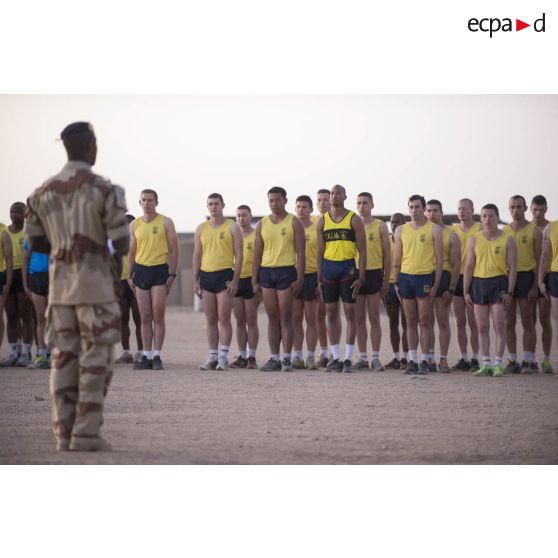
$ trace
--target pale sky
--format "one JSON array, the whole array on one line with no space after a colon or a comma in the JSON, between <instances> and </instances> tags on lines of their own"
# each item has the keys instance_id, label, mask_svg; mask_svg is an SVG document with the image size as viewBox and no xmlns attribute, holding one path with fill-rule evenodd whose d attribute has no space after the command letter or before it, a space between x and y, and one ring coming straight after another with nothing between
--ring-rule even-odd
<instances>
[{"instance_id":1,"label":"pale sky","mask_svg":"<svg viewBox=\"0 0 558 558\"><path fill-rule=\"evenodd\" d=\"M473 198L477 211L484 203L496 203L504 220L508 219L507 203L510 195L521 193L529 200L538 193L548 197L550 219L558 219L558 95L472 95L236 96L74 96L62 95L42 96L0 96L0 193L0 222L8 222L10 203L23 199L46 178L59 171L66 159L62 143L54 141L66 124L78 120L88 120L95 126L99 150L95 171L126 188L129 211L139 216L138 195L143 187L158 190L160 200L159 211L173 219L179 232L192 232L205 215L206 194L217 191L223 195L229 215L239 204L250 204L254 214L268 213L266 191L277 184L288 190L288 210L294 210L295 197L304 193L315 199L317 189L342 184L348 189L347 207L354 207L355 196L363 190L373 193L376 213L406 212L406 199L414 193L441 200L447 212L455 212L457 201L463 197Z\"/></svg>"}]
</instances>

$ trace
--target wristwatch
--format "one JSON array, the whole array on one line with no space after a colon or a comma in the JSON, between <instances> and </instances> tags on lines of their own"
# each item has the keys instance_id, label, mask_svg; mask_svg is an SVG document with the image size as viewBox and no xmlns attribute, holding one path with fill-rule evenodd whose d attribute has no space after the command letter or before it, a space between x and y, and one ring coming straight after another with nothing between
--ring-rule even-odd
<instances>
[{"instance_id":1,"label":"wristwatch","mask_svg":"<svg viewBox=\"0 0 558 558\"><path fill-rule=\"evenodd\" d=\"M513 292L507 292L506 294L513 298L514 294Z\"/></svg>"},{"instance_id":2,"label":"wristwatch","mask_svg":"<svg viewBox=\"0 0 558 558\"><path fill-rule=\"evenodd\" d=\"M175 273L169 273L169 277L171 277L176 278L177 276L177 274Z\"/></svg>"}]
</instances>

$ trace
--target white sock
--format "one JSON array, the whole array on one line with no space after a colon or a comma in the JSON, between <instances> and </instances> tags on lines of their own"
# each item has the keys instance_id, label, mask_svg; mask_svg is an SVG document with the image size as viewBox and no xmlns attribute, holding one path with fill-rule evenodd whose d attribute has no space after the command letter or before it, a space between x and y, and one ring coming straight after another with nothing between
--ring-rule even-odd
<instances>
[{"instance_id":1,"label":"white sock","mask_svg":"<svg viewBox=\"0 0 558 558\"><path fill-rule=\"evenodd\" d=\"M431 361L435 361L435 354L434 350L430 350L427 356L427 360Z\"/></svg>"},{"instance_id":2,"label":"white sock","mask_svg":"<svg viewBox=\"0 0 558 558\"><path fill-rule=\"evenodd\" d=\"M466 361L468 361L468 353L466 352L462 352L461 354L461 358Z\"/></svg>"},{"instance_id":3,"label":"white sock","mask_svg":"<svg viewBox=\"0 0 558 558\"><path fill-rule=\"evenodd\" d=\"M513 361L517 361L517 353L509 353L509 359Z\"/></svg>"},{"instance_id":4,"label":"white sock","mask_svg":"<svg viewBox=\"0 0 558 558\"><path fill-rule=\"evenodd\" d=\"M343 360L351 360L354 348L354 344L346 344L345 351L345 359Z\"/></svg>"},{"instance_id":5,"label":"white sock","mask_svg":"<svg viewBox=\"0 0 558 558\"><path fill-rule=\"evenodd\" d=\"M440 358L440 360L447 360L447 355L443 356L445 355L441 355Z\"/></svg>"},{"instance_id":6,"label":"white sock","mask_svg":"<svg viewBox=\"0 0 558 558\"><path fill-rule=\"evenodd\" d=\"M543 358L545 361L549 361L550 359L550 355L544 355Z\"/></svg>"},{"instance_id":7,"label":"white sock","mask_svg":"<svg viewBox=\"0 0 558 558\"><path fill-rule=\"evenodd\" d=\"M373 351L372 353L372 357L373 361L375 359L379 359L379 352L377 352Z\"/></svg>"},{"instance_id":8,"label":"white sock","mask_svg":"<svg viewBox=\"0 0 558 558\"><path fill-rule=\"evenodd\" d=\"M334 360L339 360L340 346L339 344L336 344L331 346L331 350L332 356Z\"/></svg>"},{"instance_id":9,"label":"white sock","mask_svg":"<svg viewBox=\"0 0 558 558\"><path fill-rule=\"evenodd\" d=\"M48 352L47 348L40 348L38 352L39 356L41 356L45 358L47 358L48 354Z\"/></svg>"},{"instance_id":10,"label":"white sock","mask_svg":"<svg viewBox=\"0 0 558 558\"><path fill-rule=\"evenodd\" d=\"M256 349L254 349L250 348L249 351L249 357L254 358L255 358L256 353Z\"/></svg>"},{"instance_id":11,"label":"white sock","mask_svg":"<svg viewBox=\"0 0 558 558\"><path fill-rule=\"evenodd\" d=\"M479 355L478 354L478 353L473 352L472 355L472 359L478 360Z\"/></svg>"},{"instance_id":12,"label":"white sock","mask_svg":"<svg viewBox=\"0 0 558 558\"><path fill-rule=\"evenodd\" d=\"M22 344L21 340L18 340L16 346L17 344L17 354L20 355L22 354Z\"/></svg>"},{"instance_id":13,"label":"white sock","mask_svg":"<svg viewBox=\"0 0 558 558\"><path fill-rule=\"evenodd\" d=\"M246 350L242 350L240 351L239 352L240 356L245 359L247 358L247 352Z\"/></svg>"},{"instance_id":14,"label":"white sock","mask_svg":"<svg viewBox=\"0 0 558 558\"><path fill-rule=\"evenodd\" d=\"M334 357L333 348L331 347L329 347L328 352L328 358L332 358L330 357L336 358ZM338 344L337 346L339 346Z\"/></svg>"},{"instance_id":15,"label":"white sock","mask_svg":"<svg viewBox=\"0 0 558 558\"><path fill-rule=\"evenodd\" d=\"M409 356L409 360L413 362L417 363L417 350L409 350L408 352Z\"/></svg>"},{"instance_id":16,"label":"white sock","mask_svg":"<svg viewBox=\"0 0 558 558\"><path fill-rule=\"evenodd\" d=\"M496 356L495 359L495 366L501 365L502 363L502 357L500 357Z\"/></svg>"},{"instance_id":17,"label":"white sock","mask_svg":"<svg viewBox=\"0 0 558 558\"><path fill-rule=\"evenodd\" d=\"M367 353L365 352L359 352L359 359L362 360L366 361L367 359Z\"/></svg>"},{"instance_id":18,"label":"white sock","mask_svg":"<svg viewBox=\"0 0 558 558\"><path fill-rule=\"evenodd\" d=\"M490 357L489 355L487 356L483 356L482 359L482 365L485 366L489 366L490 364Z\"/></svg>"},{"instance_id":19,"label":"white sock","mask_svg":"<svg viewBox=\"0 0 558 558\"><path fill-rule=\"evenodd\" d=\"M303 352L301 349L300 351L296 350L295 351L295 357L301 359L303 358Z\"/></svg>"},{"instance_id":20,"label":"white sock","mask_svg":"<svg viewBox=\"0 0 558 558\"><path fill-rule=\"evenodd\" d=\"M271 359L275 361L279 361L280 360L279 358L279 354L271 354Z\"/></svg>"},{"instance_id":21,"label":"white sock","mask_svg":"<svg viewBox=\"0 0 558 558\"><path fill-rule=\"evenodd\" d=\"M10 356L12 356L13 357L18 355L17 343L9 343L10 352Z\"/></svg>"},{"instance_id":22,"label":"white sock","mask_svg":"<svg viewBox=\"0 0 558 558\"><path fill-rule=\"evenodd\" d=\"M143 353L147 358L147 359L151 360L152 358L152 351L143 351Z\"/></svg>"},{"instance_id":23,"label":"white sock","mask_svg":"<svg viewBox=\"0 0 558 558\"><path fill-rule=\"evenodd\" d=\"M395 359L400 360L400 353L398 352L394 352L393 354Z\"/></svg>"},{"instance_id":24,"label":"white sock","mask_svg":"<svg viewBox=\"0 0 558 558\"><path fill-rule=\"evenodd\" d=\"M307 355L309 359L314 359L315 355L315 352L313 351L308 351Z\"/></svg>"},{"instance_id":25,"label":"white sock","mask_svg":"<svg viewBox=\"0 0 558 558\"><path fill-rule=\"evenodd\" d=\"M214 349L210 349L209 352L209 361L212 362L217 361L218 359L218 349L216 348Z\"/></svg>"},{"instance_id":26,"label":"white sock","mask_svg":"<svg viewBox=\"0 0 558 558\"><path fill-rule=\"evenodd\" d=\"M153 353L153 357L158 356L160 359L161 355L161 350L154 350Z\"/></svg>"},{"instance_id":27,"label":"white sock","mask_svg":"<svg viewBox=\"0 0 558 558\"><path fill-rule=\"evenodd\" d=\"M408 358L408 352L404 352L403 354L403 358L407 360L408 360L409 356Z\"/></svg>"},{"instance_id":28,"label":"white sock","mask_svg":"<svg viewBox=\"0 0 558 558\"><path fill-rule=\"evenodd\" d=\"M229 351L230 346L221 345L220 350L220 357L226 359L227 359Z\"/></svg>"},{"instance_id":29,"label":"white sock","mask_svg":"<svg viewBox=\"0 0 558 558\"><path fill-rule=\"evenodd\" d=\"M131 351L129 350L124 349L123 351L123 355L127 355L131 354Z\"/></svg>"},{"instance_id":30,"label":"white sock","mask_svg":"<svg viewBox=\"0 0 558 558\"><path fill-rule=\"evenodd\" d=\"M21 346L21 354L28 355L30 352L30 347L31 345L26 343L22 343Z\"/></svg>"},{"instance_id":31,"label":"white sock","mask_svg":"<svg viewBox=\"0 0 558 558\"><path fill-rule=\"evenodd\" d=\"M321 351L320 356L323 357L328 357L328 348L327 346L325 347L321 347L320 350Z\"/></svg>"}]
</instances>

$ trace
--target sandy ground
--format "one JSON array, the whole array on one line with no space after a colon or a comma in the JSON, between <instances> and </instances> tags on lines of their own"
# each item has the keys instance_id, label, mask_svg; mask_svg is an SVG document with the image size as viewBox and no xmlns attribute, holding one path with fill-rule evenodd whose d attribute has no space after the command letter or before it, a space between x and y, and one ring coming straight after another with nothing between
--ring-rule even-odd
<instances>
[{"instance_id":1,"label":"sandy ground","mask_svg":"<svg viewBox=\"0 0 558 558\"><path fill-rule=\"evenodd\" d=\"M558 375L513 375L500 378L475 378L469 373L433 374L426 377L404 375L399 371L340 374L317 371L296 371L289 373L265 373L253 370L213 372L197 370L206 353L203 315L173 307L167 314L167 338L163 355L166 371L133 371L130 365L118 365L106 404L103 436L113 444L113 452L93 453L56 452L50 427L49 372L20 369L0 369L0 464L472 464L558 464ZM260 312L261 339L258 359L261 365L268 356L265 316ZM383 315L383 362L390 360L387 317ZM456 340L452 340L451 363L457 355ZM558 355L553 352L553 365L558 369Z\"/></svg>"}]
</instances>

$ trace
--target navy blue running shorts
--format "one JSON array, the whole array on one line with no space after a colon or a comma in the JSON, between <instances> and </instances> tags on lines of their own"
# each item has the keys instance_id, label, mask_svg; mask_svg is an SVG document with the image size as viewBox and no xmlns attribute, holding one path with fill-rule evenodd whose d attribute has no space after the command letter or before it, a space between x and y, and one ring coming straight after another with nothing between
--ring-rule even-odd
<instances>
[{"instance_id":1,"label":"navy blue running shorts","mask_svg":"<svg viewBox=\"0 0 558 558\"><path fill-rule=\"evenodd\" d=\"M317 299L317 294L316 294L318 282L317 281L317 272L306 274L305 273L303 287L301 291L297 297L297 299L301 299L305 301L311 301Z\"/></svg>"},{"instance_id":2,"label":"navy blue running shorts","mask_svg":"<svg viewBox=\"0 0 558 558\"><path fill-rule=\"evenodd\" d=\"M169 276L169 271L168 264L164 264L153 266L146 266L136 263L134 265L132 277L133 284L137 287L143 290L150 290L152 287L165 285Z\"/></svg>"},{"instance_id":3,"label":"navy blue running shorts","mask_svg":"<svg viewBox=\"0 0 558 558\"><path fill-rule=\"evenodd\" d=\"M355 262L353 258L352 260L338 261L323 260L322 285L323 298L325 303L333 303L338 301L340 297L345 303L355 303L356 299L353 299L351 286L357 278Z\"/></svg>"},{"instance_id":4,"label":"navy blue running shorts","mask_svg":"<svg viewBox=\"0 0 558 558\"><path fill-rule=\"evenodd\" d=\"M358 295L372 295L377 293L381 290L383 279L384 274L382 269L377 269L373 270L366 270L365 275L365 282L359 291Z\"/></svg>"},{"instance_id":5,"label":"navy blue running shorts","mask_svg":"<svg viewBox=\"0 0 558 558\"><path fill-rule=\"evenodd\" d=\"M260 267L260 274L259 278L261 287L278 290L285 290L290 287L297 280L297 272L295 266L282 266L278 267Z\"/></svg>"},{"instance_id":6,"label":"navy blue running shorts","mask_svg":"<svg viewBox=\"0 0 558 558\"><path fill-rule=\"evenodd\" d=\"M473 277L471 288L471 297L475 305L492 305L502 303L504 295L507 293L508 287L508 280L507 276L496 276L498 277L483 278Z\"/></svg>"},{"instance_id":7,"label":"navy blue running shorts","mask_svg":"<svg viewBox=\"0 0 558 558\"><path fill-rule=\"evenodd\" d=\"M434 273L424 274L418 274L416 275L412 274L400 273L398 284L400 297L410 299L423 298L429 296L431 288L434 283Z\"/></svg>"},{"instance_id":8,"label":"navy blue running shorts","mask_svg":"<svg viewBox=\"0 0 558 558\"><path fill-rule=\"evenodd\" d=\"M528 298L528 294L533 286L535 277L533 271L523 271L521 272L517 272L517 276L516 283L514 291L514 298Z\"/></svg>"},{"instance_id":9,"label":"navy blue running shorts","mask_svg":"<svg viewBox=\"0 0 558 558\"><path fill-rule=\"evenodd\" d=\"M234 298L241 298L246 300L253 299L255 295L254 294L252 284L252 277L247 277L245 278L240 278L237 291Z\"/></svg>"},{"instance_id":10,"label":"navy blue running shorts","mask_svg":"<svg viewBox=\"0 0 558 558\"><path fill-rule=\"evenodd\" d=\"M202 289L209 292L217 294L227 289L234 276L234 270L229 268L229 269L220 270L212 272L205 272L200 270L199 282Z\"/></svg>"}]
</instances>

